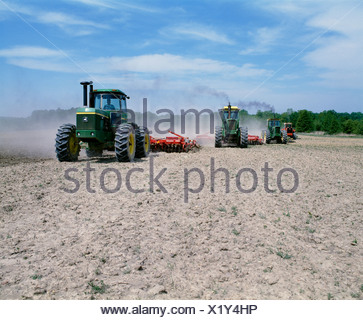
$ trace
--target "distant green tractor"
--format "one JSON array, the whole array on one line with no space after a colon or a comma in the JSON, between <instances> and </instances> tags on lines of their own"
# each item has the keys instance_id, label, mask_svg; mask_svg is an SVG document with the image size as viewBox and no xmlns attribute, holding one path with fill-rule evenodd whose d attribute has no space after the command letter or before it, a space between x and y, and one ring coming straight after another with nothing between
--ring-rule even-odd
<instances>
[{"instance_id":1,"label":"distant green tractor","mask_svg":"<svg viewBox=\"0 0 363 320\"><path fill-rule=\"evenodd\" d=\"M240 126L240 118L241 114L239 108L235 106L231 106L230 104L219 110L219 112L223 126L217 126L215 129L215 147L218 148L224 146L235 146L243 148L247 148L248 144L248 129Z\"/></svg>"},{"instance_id":2,"label":"distant green tractor","mask_svg":"<svg viewBox=\"0 0 363 320\"><path fill-rule=\"evenodd\" d=\"M144 127L140 127L134 123L128 123L127 118L127 112L126 99L130 98L122 91L115 89L93 89L92 82L81 82L83 89L83 100L84 108L77 108L76 121L76 126L72 124L65 124L59 127L56 137L56 154L59 161L74 161L78 160L81 146L86 148L86 153L88 157L97 157L102 156L103 150L115 151L116 159L120 162L129 162L137 158L147 157L150 150L150 138L148 129ZM90 84L89 99L89 107L87 104L87 88Z\"/></svg>"},{"instance_id":3,"label":"distant green tractor","mask_svg":"<svg viewBox=\"0 0 363 320\"><path fill-rule=\"evenodd\" d=\"M263 130L261 136L262 140L266 143L268 144L272 141L276 141L277 143L281 143L286 144L288 140L288 136L286 130L281 130L281 123L280 119L268 119L267 122L267 130Z\"/></svg>"}]
</instances>

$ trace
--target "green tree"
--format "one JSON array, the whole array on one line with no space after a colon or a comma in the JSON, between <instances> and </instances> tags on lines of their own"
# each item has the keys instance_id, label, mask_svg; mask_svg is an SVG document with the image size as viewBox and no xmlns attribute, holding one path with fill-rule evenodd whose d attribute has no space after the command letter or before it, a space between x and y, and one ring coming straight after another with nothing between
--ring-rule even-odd
<instances>
[{"instance_id":1,"label":"green tree","mask_svg":"<svg viewBox=\"0 0 363 320\"><path fill-rule=\"evenodd\" d=\"M354 122L356 122L356 127L353 133L361 135L363 135L363 119L359 120L355 120Z\"/></svg>"},{"instance_id":2,"label":"green tree","mask_svg":"<svg viewBox=\"0 0 363 320\"><path fill-rule=\"evenodd\" d=\"M300 110L298 113L298 117L296 126L296 130L299 132L310 132L314 130L312 115L313 114L309 111L305 110Z\"/></svg>"},{"instance_id":3,"label":"green tree","mask_svg":"<svg viewBox=\"0 0 363 320\"><path fill-rule=\"evenodd\" d=\"M350 134L354 132L356 128L356 122L351 119L347 119L349 120L345 120L342 124L342 128L344 133Z\"/></svg>"},{"instance_id":4,"label":"green tree","mask_svg":"<svg viewBox=\"0 0 363 320\"><path fill-rule=\"evenodd\" d=\"M327 110L329 111L325 111L320 114L320 118L322 118L322 130L327 133L330 134L334 134L342 131L341 125L339 120L338 115L334 110Z\"/></svg>"}]
</instances>

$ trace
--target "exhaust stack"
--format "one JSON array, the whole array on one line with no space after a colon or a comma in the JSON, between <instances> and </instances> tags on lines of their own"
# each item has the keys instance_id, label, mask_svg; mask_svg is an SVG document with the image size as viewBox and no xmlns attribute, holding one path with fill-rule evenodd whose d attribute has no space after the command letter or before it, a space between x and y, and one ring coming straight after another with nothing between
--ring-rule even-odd
<instances>
[{"instance_id":1,"label":"exhaust stack","mask_svg":"<svg viewBox=\"0 0 363 320\"><path fill-rule=\"evenodd\" d=\"M83 105L85 108L88 107L87 98L87 86L90 85L91 85L91 89L93 89L93 84L92 86L93 82L91 81L84 81L79 83L83 86Z\"/></svg>"}]
</instances>

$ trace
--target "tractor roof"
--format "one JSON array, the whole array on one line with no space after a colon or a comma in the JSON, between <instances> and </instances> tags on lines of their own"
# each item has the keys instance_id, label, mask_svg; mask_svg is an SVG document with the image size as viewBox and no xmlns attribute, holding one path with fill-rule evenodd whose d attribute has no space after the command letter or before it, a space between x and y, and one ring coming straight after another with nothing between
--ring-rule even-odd
<instances>
[{"instance_id":1,"label":"tractor roof","mask_svg":"<svg viewBox=\"0 0 363 320\"><path fill-rule=\"evenodd\" d=\"M96 89L92 91L95 93L111 93L120 94L126 96L126 94L120 90L118 89Z\"/></svg>"},{"instance_id":2,"label":"tractor roof","mask_svg":"<svg viewBox=\"0 0 363 320\"><path fill-rule=\"evenodd\" d=\"M231 106L231 110L238 110L240 109L236 106ZM224 106L223 108L224 110L228 110L228 106Z\"/></svg>"}]
</instances>

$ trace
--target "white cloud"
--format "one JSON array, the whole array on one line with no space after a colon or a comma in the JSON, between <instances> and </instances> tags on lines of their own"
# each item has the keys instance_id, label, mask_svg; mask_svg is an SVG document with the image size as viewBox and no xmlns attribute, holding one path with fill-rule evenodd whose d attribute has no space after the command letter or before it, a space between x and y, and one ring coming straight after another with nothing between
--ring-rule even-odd
<instances>
[{"instance_id":1,"label":"white cloud","mask_svg":"<svg viewBox=\"0 0 363 320\"><path fill-rule=\"evenodd\" d=\"M143 5L134 3L130 3L130 1L108 0L70 0L68 1L81 3L86 5L100 7L116 9L119 8L127 9L135 11L140 11L152 13L160 12L160 9L155 8L147 5Z\"/></svg>"},{"instance_id":2,"label":"white cloud","mask_svg":"<svg viewBox=\"0 0 363 320\"><path fill-rule=\"evenodd\" d=\"M57 50L42 47L30 46L16 46L16 47L5 49L0 50L0 56L2 57L6 57L11 58L18 57L22 58L26 57L37 58L54 57L58 57L62 55L62 53Z\"/></svg>"},{"instance_id":3,"label":"white cloud","mask_svg":"<svg viewBox=\"0 0 363 320\"><path fill-rule=\"evenodd\" d=\"M0 7L0 11L4 14L10 15L13 17L15 13L24 21L29 24L39 23L47 25L54 25L60 28L64 31L73 36L81 36L90 34L94 33L97 29L110 29L109 25L105 23L99 23L92 20L83 19L77 16L67 13L62 12L46 11L39 8L24 5L20 5L11 3L10 5L4 2L0 2L1 6Z\"/></svg>"},{"instance_id":4,"label":"white cloud","mask_svg":"<svg viewBox=\"0 0 363 320\"><path fill-rule=\"evenodd\" d=\"M242 55L257 54L262 54L266 53L271 50L271 49L277 42L281 37L282 32L281 28L268 28L264 27L256 30L257 31L252 31L248 32L248 34L254 44L252 46L242 50L239 53Z\"/></svg>"},{"instance_id":5,"label":"white cloud","mask_svg":"<svg viewBox=\"0 0 363 320\"><path fill-rule=\"evenodd\" d=\"M213 29L214 28L209 26L193 23L188 24L184 24L176 26L164 28L159 32L164 35L175 38L176 37L184 37L186 36L193 39L202 40L206 40L219 43L228 44L234 44L234 41L232 40L226 35Z\"/></svg>"},{"instance_id":6,"label":"white cloud","mask_svg":"<svg viewBox=\"0 0 363 320\"><path fill-rule=\"evenodd\" d=\"M93 21L85 20L78 17L73 16L59 12L45 12L43 13L38 15L37 18L38 22L40 22L46 24L54 24L61 28L69 26L79 26L92 27L96 28L105 29L109 28L106 24L98 23L97 23Z\"/></svg>"},{"instance_id":7,"label":"white cloud","mask_svg":"<svg viewBox=\"0 0 363 320\"><path fill-rule=\"evenodd\" d=\"M333 7L309 20L307 24L313 27L322 29L324 31L332 31L336 34L323 36L315 41L316 48L305 55L303 61L310 67L318 68L321 72L319 76L327 85L334 86L356 88L363 88L363 25L360 20L363 15L363 8L356 7L353 11L351 6L338 6Z\"/></svg>"},{"instance_id":8,"label":"white cloud","mask_svg":"<svg viewBox=\"0 0 363 320\"><path fill-rule=\"evenodd\" d=\"M164 54L153 54L128 57L122 57L118 56L110 57L102 57L84 60L71 56L67 59L68 53L59 52L51 49L39 47L28 47L24 46L0 50L0 57L6 58L7 63L21 67L30 69L43 70L71 73L85 73L92 74L96 76L117 77L121 74L130 77L137 76L138 79L143 79L147 81L156 77L168 78L172 82L182 79L185 81L193 82L202 80L207 75L211 78L223 79L229 81L238 81L242 79L247 79L258 80L271 74L269 70L260 69L256 66L251 64L244 64L240 66L217 60L209 59L184 57L180 55Z\"/></svg>"}]
</instances>

